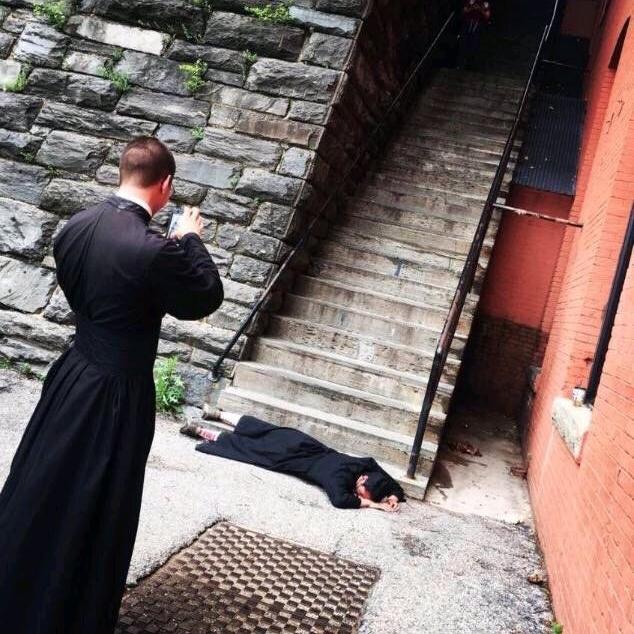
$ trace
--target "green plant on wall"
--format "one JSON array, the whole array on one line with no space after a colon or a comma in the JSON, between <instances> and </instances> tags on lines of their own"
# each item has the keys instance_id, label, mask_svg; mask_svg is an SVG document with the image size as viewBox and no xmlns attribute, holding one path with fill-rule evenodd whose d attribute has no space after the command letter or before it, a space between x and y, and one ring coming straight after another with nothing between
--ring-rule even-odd
<instances>
[{"instance_id":1,"label":"green plant on wall","mask_svg":"<svg viewBox=\"0 0 634 634\"><path fill-rule=\"evenodd\" d=\"M553 621L551 625L551 634L563 634L564 629L562 624L561 624L556 621Z\"/></svg>"},{"instance_id":2,"label":"green plant on wall","mask_svg":"<svg viewBox=\"0 0 634 634\"><path fill-rule=\"evenodd\" d=\"M67 21L69 14L69 7L66 0L44 0L44 2L36 4L33 7L35 15L44 19L53 26L58 29L62 29Z\"/></svg>"},{"instance_id":3,"label":"green plant on wall","mask_svg":"<svg viewBox=\"0 0 634 634\"><path fill-rule=\"evenodd\" d=\"M185 81L185 85L191 93L195 93L203 87L205 83L204 76L207 71L208 67L207 63L200 59L197 59L195 63L181 64L179 67L186 77Z\"/></svg>"},{"instance_id":4,"label":"green plant on wall","mask_svg":"<svg viewBox=\"0 0 634 634\"><path fill-rule=\"evenodd\" d=\"M26 363L18 363L6 357L0 357L0 369L11 370L20 374L30 379L41 380L45 379L42 375L34 371L30 365Z\"/></svg>"},{"instance_id":5,"label":"green plant on wall","mask_svg":"<svg viewBox=\"0 0 634 634\"><path fill-rule=\"evenodd\" d=\"M180 412L181 406L184 400L184 385L182 379L176 370L177 357L172 357L158 361L157 362L154 369L154 377L156 396L156 409L160 412L174 414Z\"/></svg>"},{"instance_id":6,"label":"green plant on wall","mask_svg":"<svg viewBox=\"0 0 634 634\"><path fill-rule=\"evenodd\" d=\"M258 58L257 54L248 50L242 52L243 58L243 83L246 82L249 72L252 66L257 62Z\"/></svg>"},{"instance_id":7,"label":"green plant on wall","mask_svg":"<svg viewBox=\"0 0 634 634\"><path fill-rule=\"evenodd\" d=\"M123 52L117 49L110 59L106 60L104 64L98 71L99 76L110 81L119 93L125 93L129 91L131 87L130 81L128 75L125 73L115 69L115 65L120 61L123 56Z\"/></svg>"},{"instance_id":8,"label":"green plant on wall","mask_svg":"<svg viewBox=\"0 0 634 634\"><path fill-rule=\"evenodd\" d=\"M4 90L8 92L22 92L25 88L27 84L29 75L31 68L24 64L21 68L15 80L6 83L3 87Z\"/></svg>"},{"instance_id":9,"label":"green plant on wall","mask_svg":"<svg viewBox=\"0 0 634 634\"><path fill-rule=\"evenodd\" d=\"M202 140L204 137L204 130L205 130L204 126L197 126L191 129L191 134L194 139L198 140Z\"/></svg>"},{"instance_id":10,"label":"green plant on wall","mask_svg":"<svg viewBox=\"0 0 634 634\"><path fill-rule=\"evenodd\" d=\"M204 10L205 12L210 13L213 11L213 4L212 0L191 0L191 3L195 6L200 8Z\"/></svg>"},{"instance_id":11,"label":"green plant on wall","mask_svg":"<svg viewBox=\"0 0 634 634\"><path fill-rule=\"evenodd\" d=\"M292 2L282 2L278 4L269 4L259 7L244 6L245 12L262 21L281 24L287 24L293 21L290 12L290 7L292 6Z\"/></svg>"}]
</instances>

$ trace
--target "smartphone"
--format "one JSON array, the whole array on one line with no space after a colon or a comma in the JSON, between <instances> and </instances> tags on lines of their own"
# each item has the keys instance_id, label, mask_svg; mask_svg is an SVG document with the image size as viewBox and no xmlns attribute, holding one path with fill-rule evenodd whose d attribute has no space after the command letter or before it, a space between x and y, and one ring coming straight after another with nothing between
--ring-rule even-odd
<instances>
[{"instance_id":1,"label":"smartphone","mask_svg":"<svg viewBox=\"0 0 634 634\"><path fill-rule=\"evenodd\" d=\"M165 235L166 238L169 238L174 231L178 225L183 215L183 208L176 208L171 211Z\"/></svg>"}]
</instances>

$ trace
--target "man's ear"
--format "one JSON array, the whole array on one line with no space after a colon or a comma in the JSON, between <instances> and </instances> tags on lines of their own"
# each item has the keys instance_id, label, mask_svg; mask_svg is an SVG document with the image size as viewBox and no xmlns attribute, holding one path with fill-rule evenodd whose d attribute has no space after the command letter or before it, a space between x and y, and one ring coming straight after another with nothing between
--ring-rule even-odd
<instances>
[{"instance_id":1,"label":"man's ear","mask_svg":"<svg viewBox=\"0 0 634 634\"><path fill-rule=\"evenodd\" d=\"M173 175L169 175L162 181L161 185L161 189L162 193L165 193L171 190L173 179Z\"/></svg>"}]
</instances>

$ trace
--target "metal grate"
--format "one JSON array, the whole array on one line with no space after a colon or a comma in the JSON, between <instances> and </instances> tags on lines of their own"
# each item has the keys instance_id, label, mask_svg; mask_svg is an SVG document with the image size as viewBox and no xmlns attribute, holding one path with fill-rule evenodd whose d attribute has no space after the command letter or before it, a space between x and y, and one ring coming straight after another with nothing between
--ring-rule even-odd
<instances>
[{"instance_id":1,"label":"metal grate","mask_svg":"<svg viewBox=\"0 0 634 634\"><path fill-rule=\"evenodd\" d=\"M370 589L379 577L380 571L222 522L207 530L194 543L171 558L166 564L127 593L123 601L115 634L229 634L352 634L357 632L364 605Z\"/></svg>"}]
</instances>

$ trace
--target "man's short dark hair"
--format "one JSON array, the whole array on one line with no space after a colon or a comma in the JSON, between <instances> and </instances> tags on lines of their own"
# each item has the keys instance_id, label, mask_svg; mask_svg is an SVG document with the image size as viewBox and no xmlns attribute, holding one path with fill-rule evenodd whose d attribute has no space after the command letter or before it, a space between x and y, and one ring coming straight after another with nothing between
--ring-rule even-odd
<instances>
[{"instance_id":1,"label":"man's short dark hair","mask_svg":"<svg viewBox=\"0 0 634 634\"><path fill-rule=\"evenodd\" d=\"M174 157L169 149L159 140L153 137L143 136L135 139L126 145L120 159L119 169L121 182L132 181L139 186L148 187L162 181L167 177L175 174L176 169Z\"/></svg>"}]
</instances>

